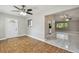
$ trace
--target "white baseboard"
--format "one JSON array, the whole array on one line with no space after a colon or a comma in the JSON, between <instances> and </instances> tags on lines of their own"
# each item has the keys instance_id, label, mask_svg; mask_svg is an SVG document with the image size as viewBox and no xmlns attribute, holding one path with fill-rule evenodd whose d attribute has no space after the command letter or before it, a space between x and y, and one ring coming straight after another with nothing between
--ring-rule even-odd
<instances>
[{"instance_id":1,"label":"white baseboard","mask_svg":"<svg viewBox=\"0 0 79 59\"><path fill-rule=\"evenodd\" d=\"M47 39L43 39L33 36L25 34L27 35L24 36L28 36L38 40L44 42L48 44L52 45L54 45L50 43L46 41L45 40Z\"/></svg>"},{"instance_id":2,"label":"white baseboard","mask_svg":"<svg viewBox=\"0 0 79 59\"><path fill-rule=\"evenodd\" d=\"M28 36L41 41L45 41L45 39L43 39L33 36L25 34L27 35L24 36Z\"/></svg>"},{"instance_id":3,"label":"white baseboard","mask_svg":"<svg viewBox=\"0 0 79 59\"><path fill-rule=\"evenodd\" d=\"M15 37L20 37L20 36L28 36L51 45L53 45L62 48L62 47L56 45L49 42L45 41L46 39L43 39L29 35L25 34L15 36ZM5 40L9 38L14 38L14 37L7 37L7 38L2 38L2 39L0 39L0 40ZM64 48L63 49L68 50ZM69 50L68 51L69 51Z\"/></svg>"},{"instance_id":4,"label":"white baseboard","mask_svg":"<svg viewBox=\"0 0 79 59\"><path fill-rule=\"evenodd\" d=\"M9 37L1 38L0 40L5 40L9 38L19 37L22 36L26 36L26 34L20 34L22 35L18 35L13 37Z\"/></svg>"},{"instance_id":5,"label":"white baseboard","mask_svg":"<svg viewBox=\"0 0 79 59\"><path fill-rule=\"evenodd\" d=\"M28 36L36 39L43 42L47 43L47 44L55 46L65 50L69 51L69 50L59 46L54 44L53 42L53 44L49 42L45 41L47 39L43 39L36 37L30 35L26 35L24 36Z\"/></svg>"}]
</instances>

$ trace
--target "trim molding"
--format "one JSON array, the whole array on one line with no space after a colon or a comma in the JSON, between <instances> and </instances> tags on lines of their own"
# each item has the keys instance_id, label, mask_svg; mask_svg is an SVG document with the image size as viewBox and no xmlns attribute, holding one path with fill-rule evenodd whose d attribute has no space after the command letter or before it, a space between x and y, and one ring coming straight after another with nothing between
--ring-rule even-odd
<instances>
[{"instance_id":1,"label":"trim molding","mask_svg":"<svg viewBox=\"0 0 79 59\"><path fill-rule=\"evenodd\" d=\"M52 43L45 41L47 39L43 39L36 37L29 35L25 34L25 36L28 36L40 41L44 42L51 45L58 47L65 50L70 51L70 50L64 48L58 45L56 45L53 43ZM72 50L71 52L73 52Z\"/></svg>"},{"instance_id":2,"label":"trim molding","mask_svg":"<svg viewBox=\"0 0 79 59\"><path fill-rule=\"evenodd\" d=\"M16 37L24 36L28 36L40 41L44 42L48 44L53 45L57 47L59 47L68 51L70 51L66 49L56 45L49 42L45 41L47 39L43 39L36 37L30 35L24 34L15 36ZM15 38L13 37L6 37L8 38L4 37L6 38L1 38L0 40L5 40L9 38ZM73 52L72 50L71 52Z\"/></svg>"},{"instance_id":3,"label":"trim molding","mask_svg":"<svg viewBox=\"0 0 79 59\"><path fill-rule=\"evenodd\" d=\"M51 45L58 46L49 42L45 41L47 39L43 39L33 36L25 34L27 35L24 36L28 36L40 41L44 42Z\"/></svg>"},{"instance_id":4,"label":"trim molding","mask_svg":"<svg viewBox=\"0 0 79 59\"><path fill-rule=\"evenodd\" d=\"M28 36L41 41L45 41L45 39L43 39L33 36L25 34L25 36Z\"/></svg>"},{"instance_id":5,"label":"trim molding","mask_svg":"<svg viewBox=\"0 0 79 59\"><path fill-rule=\"evenodd\" d=\"M33 36L25 34L27 35L24 36L28 36L40 41L44 42L48 44L56 46L56 45L50 43L46 41L45 40L47 39L43 39Z\"/></svg>"},{"instance_id":6,"label":"trim molding","mask_svg":"<svg viewBox=\"0 0 79 59\"><path fill-rule=\"evenodd\" d=\"M26 34L21 34L23 35L18 35L13 37L9 37L1 38L0 40L5 40L9 38L19 37L22 36L26 36Z\"/></svg>"}]
</instances>

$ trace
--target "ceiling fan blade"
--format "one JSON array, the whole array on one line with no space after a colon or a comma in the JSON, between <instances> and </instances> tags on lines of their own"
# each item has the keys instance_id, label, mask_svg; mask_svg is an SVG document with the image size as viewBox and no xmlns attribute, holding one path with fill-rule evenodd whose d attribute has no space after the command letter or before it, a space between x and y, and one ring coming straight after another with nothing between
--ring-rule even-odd
<instances>
[{"instance_id":1,"label":"ceiling fan blade","mask_svg":"<svg viewBox=\"0 0 79 59\"><path fill-rule=\"evenodd\" d=\"M27 11L32 11L32 9L27 9Z\"/></svg>"},{"instance_id":2,"label":"ceiling fan blade","mask_svg":"<svg viewBox=\"0 0 79 59\"><path fill-rule=\"evenodd\" d=\"M34 15L32 13L26 12L27 14Z\"/></svg>"},{"instance_id":3,"label":"ceiling fan blade","mask_svg":"<svg viewBox=\"0 0 79 59\"><path fill-rule=\"evenodd\" d=\"M22 10L16 6L12 6L15 7L17 9Z\"/></svg>"},{"instance_id":4,"label":"ceiling fan blade","mask_svg":"<svg viewBox=\"0 0 79 59\"><path fill-rule=\"evenodd\" d=\"M27 14L34 15L31 13L32 9L27 9L26 11L25 7L27 7L25 5L21 5L21 8L20 8L16 6L12 6L14 7L19 10L11 10L14 12L26 12Z\"/></svg>"},{"instance_id":5,"label":"ceiling fan blade","mask_svg":"<svg viewBox=\"0 0 79 59\"><path fill-rule=\"evenodd\" d=\"M12 10L12 12L20 12L17 10Z\"/></svg>"}]
</instances>

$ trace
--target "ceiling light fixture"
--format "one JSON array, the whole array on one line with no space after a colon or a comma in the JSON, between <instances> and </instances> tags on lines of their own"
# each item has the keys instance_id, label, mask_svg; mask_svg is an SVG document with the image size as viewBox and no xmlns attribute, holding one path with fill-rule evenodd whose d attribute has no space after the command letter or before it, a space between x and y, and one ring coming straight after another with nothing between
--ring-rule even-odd
<instances>
[{"instance_id":1,"label":"ceiling light fixture","mask_svg":"<svg viewBox=\"0 0 79 59\"><path fill-rule=\"evenodd\" d=\"M61 16L59 16L60 18L65 20L66 21L70 21L72 19L71 16L67 15L69 14L65 14Z\"/></svg>"},{"instance_id":2,"label":"ceiling light fixture","mask_svg":"<svg viewBox=\"0 0 79 59\"><path fill-rule=\"evenodd\" d=\"M64 15L65 21L70 21L72 19L71 16L70 16L67 14Z\"/></svg>"},{"instance_id":3,"label":"ceiling light fixture","mask_svg":"<svg viewBox=\"0 0 79 59\"><path fill-rule=\"evenodd\" d=\"M26 13L24 12L20 12L20 15L26 16Z\"/></svg>"}]
</instances>

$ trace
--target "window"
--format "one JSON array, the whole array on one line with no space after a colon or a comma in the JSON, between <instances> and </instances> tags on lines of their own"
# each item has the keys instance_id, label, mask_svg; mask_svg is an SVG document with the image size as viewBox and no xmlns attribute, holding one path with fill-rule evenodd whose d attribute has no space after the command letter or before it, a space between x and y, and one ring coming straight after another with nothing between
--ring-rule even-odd
<instances>
[{"instance_id":1,"label":"window","mask_svg":"<svg viewBox=\"0 0 79 59\"><path fill-rule=\"evenodd\" d=\"M28 22L28 27L32 27L32 19L29 19Z\"/></svg>"},{"instance_id":2,"label":"window","mask_svg":"<svg viewBox=\"0 0 79 59\"><path fill-rule=\"evenodd\" d=\"M69 24L66 20L65 22L61 21L62 22L56 22L55 25L56 30L67 30L69 26Z\"/></svg>"}]
</instances>

